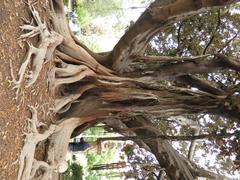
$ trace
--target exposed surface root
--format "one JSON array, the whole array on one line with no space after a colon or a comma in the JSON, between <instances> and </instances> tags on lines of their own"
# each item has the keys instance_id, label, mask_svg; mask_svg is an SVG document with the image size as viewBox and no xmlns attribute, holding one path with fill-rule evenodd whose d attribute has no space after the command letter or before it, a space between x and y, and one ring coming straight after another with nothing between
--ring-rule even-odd
<instances>
[{"instance_id":1,"label":"exposed surface root","mask_svg":"<svg viewBox=\"0 0 240 180\"><path fill-rule=\"evenodd\" d=\"M79 65L67 64L60 60L54 60L59 63L60 63L61 67L56 67L51 69L51 70L48 74L48 83L49 89L53 94L57 88L58 89L61 85L69 84L73 83L78 82L83 79L87 77L95 77L96 73L87 66L85 65ZM64 106L63 104L62 108ZM71 98L73 97L68 97Z\"/></svg>"},{"instance_id":2,"label":"exposed surface root","mask_svg":"<svg viewBox=\"0 0 240 180\"><path fill-rule=\"evenodd\" d=\"M14 85L15 83L14 89L17 89L16 93L17 99L19 94L19 89L23 88L24 78L25 76L28 80L26 86L27 87L28 87L35 83L38 77L43 65L44 61L48 61L52 59L52 55L57 46L63 41L63 37L57 33L53 31L49 31L46 26L45 22L42 23L39 15L32 5L29 5L29 7L35 20L37 24L37 26L28 25L24 25L19 28L30 32L24 34L20 36L21 40L23 38L30 38L39 35L40 39L40 41L38 47L36 47L32 46L29 42L28 45L29 47L27 55L24 62L21 66L19 72L18 71L19 79L17 80L15 79L13 73L11 73L13 80ZM26 75L27 68L30 63L32 65L31 70L28 75L27 73Z\"/></svg>"},{"instance_id":3,"label":"exposed surface root","mask_svg":"<svg viewBox=\"0 0 240 180\"><path fill-rule=\"evenodd\" d=\"M65 84L68 84L76 82L81 80L86 77L94 76L95 74L91 69L84 65L73 65L69 64L66 68L57 68L55 69L56 77L57 77L55 81L55 87Z\"/></svg>"},{"instance_id":4,"label":"exposed surface root","mask_svg":"<svg viewBox=\"0 0 240 180\"><path fill-rule=\"evenodd\" d=\"M78 126L80 122L80 118L74 118L66 119L58 125L51 125L48 130L46 130L42 133L38 132L37 128L45 124L43 124L38 121L37 116L37 112L34 107L30 107L32 115L32 119L29 119L29 123L27 127L28 132L24 134L27 135L26 136L23 148L20 155L19 160L19 165L18 180L24 180L35 179L34 177L37 171L37 170L41 169L45 172L39 177L36 179L46 180L52 179L52 175L56 172L65 172L67 163L65 158L68 150L68 146L69 140L74 129ZM34 157L35 150L38 143L46 139L49 138L50 143L48 151L48 158L46 162L42 161L37 161Z\"/></svg>"},{"instance_id":5,"label":"exposed surface root","mask_svg":"<svg viewBox=\"0 0 240 180\"><path fill-rule=\"evenodd\" d=\"M38 128L42 126L46 126L45 124L38 121L37 115L37 111L34 107L30 106L29 105L32 116L32 118L28 120L27 132L25 132L25 140L24 145L21 151L19 159L19 167L18 176L17 180L27 180L34 176L37 169L37 167L48 167L46 163L34 160L34 156L35 150L38 143L46 139L56 130L58 126L54 125L52 125L46 130L42 133L38 133Z\"/></svg>"}]
</instances>

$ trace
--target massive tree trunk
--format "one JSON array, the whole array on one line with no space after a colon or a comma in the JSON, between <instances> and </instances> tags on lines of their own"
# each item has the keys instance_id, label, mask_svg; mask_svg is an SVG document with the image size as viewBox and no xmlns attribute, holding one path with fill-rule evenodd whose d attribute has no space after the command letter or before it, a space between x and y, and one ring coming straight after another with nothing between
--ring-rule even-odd
<instances>
[{"instance_id":1,"label":"massive tree trunk","mask_svg":"<svg viewBox=\"0 0 240 180\"><path fill-rule=\"evenodd\" d=\"M231 96L227 93L217 89L206 82L201 82L196 79L187 77L190 74L214 72L225 68L239 71L240 64L221 54L187 58L163 57L151 57L143 56L146 46L153 36L168 25L187 16L202 12L214 7L220 7L232 3L232 1L211 0L207 1L181 0L170 1L156 0L140 17L119 41L111 52L104 55L96 54L83 45L74 37L69 28L65 14L63 2L59 0L50 0L51 21L53 29L42 35L41 38L58 37L43 47L52 47L51 51L41 52L41 56L50 57L54 51L53 60L56 66L49 74L49 86L56 99L53 111L59 118L58 123L52 127L53 131L44 138L49 138L49 145L47 161L48 165L44 166L45 173L42 178L48 179L54 169L62 170L60 165L64 164L68 142L75 128L82 127L108 119L112 121L119 121L119 117L135 117L136 121L127 121L122 123L131 128L138 126L142 127L133 132L138 135L157 135L161 134L143 115L150 115L154 117L167 116L176 116L184 114L203 113L215 114L236 119L240 113L239 98ZM170 179L194 179L197 175L193 173L189 166L167 140L142 141L156 157L161 167L165 169ZM158 84L158 80L173 79L179 79L200 89L194 90L185 88L169 87L164 87ZM19 179L34 176L33 170L31 169L20 170ZM40 29L47 29L38 17L34 7L30 4L30 8ZM21 80L16 82L16 88L23 84L22 80L26 69L25 63L20 71ZM37 73L33 72L33 78L29 85L35 82L42 65L36 65ZM26 25L25 30L34 30ZM118 75L126 70L129 72L122 75ZM33 161L33 157L24 156L29 159ZM33 144L37 144L40 140L36 140ZM151 72L146 75L144 71ZM56 51L53 50L58 45ZM41 61L45 59L40 57Z\"/></svg>"}]
</instances>

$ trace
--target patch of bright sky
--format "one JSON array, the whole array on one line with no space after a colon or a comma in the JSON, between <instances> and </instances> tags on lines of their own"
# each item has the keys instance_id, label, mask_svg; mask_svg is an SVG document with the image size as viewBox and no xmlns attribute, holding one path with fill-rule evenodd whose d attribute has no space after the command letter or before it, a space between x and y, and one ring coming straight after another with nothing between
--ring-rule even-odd
<instances>
[{"instance_id":1,"label":"patch of bright sky","mask_svg":"<svg viewBox=\"0 0 240 180\"><path fill-rule=\"evenodd\" d=\"M230 8L230 13L233 14L240 14L240 2L236 3L235 8L234 6L231 10Z\"/></svg>"}]
</instances>

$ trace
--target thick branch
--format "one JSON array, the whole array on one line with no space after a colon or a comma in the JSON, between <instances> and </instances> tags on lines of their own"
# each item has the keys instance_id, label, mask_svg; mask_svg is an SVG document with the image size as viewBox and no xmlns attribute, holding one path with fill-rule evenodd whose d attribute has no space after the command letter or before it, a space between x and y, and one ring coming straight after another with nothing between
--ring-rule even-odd
<instances>
[{"instance_id":1,"label":"thick branch","mask_svg":"<svg viewBox=\"0 0 240 180\"><path fill-rule=\"evenodd\" d=\"M185 158L183 156L183 158L186 162L187 163L189 168L194 176L199 177L204 177L210 179L228 180L234 180L223 175L219 174L206 170L205 169L198 166L198 165L191 161L189 161Z\"/></svg>"},{"instance_id":2,"label":"thick branch","mask_svg":"<svg viewBox=\"0 0 240 180\"><path fill-rule=\"evenodd\" d=\"M142 14L136 22L124 35L116 45L113 50L111 54L111 58L113 62L113 68L119 72L123 72L129 69L129 65L131 61L132 56L136 55L142 55L144 52L147 44L155 34L157 34L160 30L160 29L165 27L171 23L175 22L182 19L188 15L193 15L210 9L210 8L223 6L231 3L235 1L229 0L224 1L216 0L203 1L199 0L181 0L173 1L157 0L151 4L149 8Z\"/></svg>"},{"instance_id":3,"label":"thick branch","mask_svg":"<svg viewBox=\"0 0 240 180\"><path fill-rule=\"evenodd\" d=\"M188 158L191 162L193 159L196 148L197 142L196 138L195 140L191 141L188 154ZM194 135L197 136L199 135L201 131L200 127L198 127L192 130L194 130Z\"/></svg>"},{"instance_id":4,"label":"thick branch","mask_svg":"<svg viewBox=\"0 0 240 180\"><path fill-rule=\"evenodd\" d=\"M237 131L233 133L225 133L227 132L221 133L217 133L203 134L194 136L188 135L190 136L174 136L164 135L160 135L154 136L156 135L150 136L152 135L144 136L116 136L112 137L98 138L98 141L108 141L110 140L119 141L134 140L132 141L139 140L150 140L157 139L175 141L188 141L204 139L213 139L226 138L234 136L238 136L240 133L240 131Z\"/></svg>"},{"instance_id":5,"label":"thick branch","mask_svg":"<svg viewBox=\"0 0 240 180\"><path fill-rule=\"evenodd\" d=\"M191 86L192 87L194 87L202 91L208 92L215 95L223 95L224 93L225 92L220 89L216 88L209 83L211 82L207 82L209 81L199 79L193 76L187 75L183 75L185 76L180 76L176 78L176 80L180 80L182 82Z\"/></svg>"},{"instance_id":6,"label":"thick branch","mask_svg":"<svg viewBox=\"0 0 240 180\"><path fill-rule=\"evenodd\" d=\"M221 54L217 54L213 56L206 55L208 56L191 57L187 58L169 57L160 56L160 57L152 57L139 58L146 60L142 63L136 63L131 66L136 70L133 72L129 73L129 75L140 77L142 73L139 72L148 72L148 74L141 79L159 80L170 79L176 77L190 74L203 73L209 73L214 72L221 69L230 69L240 71L240 62L236 60L233 60L226 56Z\"/></svg>"}]
</instances>

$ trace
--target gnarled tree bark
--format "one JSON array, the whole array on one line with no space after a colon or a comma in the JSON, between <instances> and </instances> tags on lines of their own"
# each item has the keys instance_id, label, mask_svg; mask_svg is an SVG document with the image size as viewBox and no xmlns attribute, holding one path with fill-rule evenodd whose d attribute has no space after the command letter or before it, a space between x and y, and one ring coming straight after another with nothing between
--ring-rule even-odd
<instances>
[{"instance_id":1,"label":"gnarled tree bark","mask_svg":"<svg viewBox=\"0 0 240 180\"><path fill-rule=\"evenodd\" d=\"M190 15L205 11L211 8L220 7L228 5L234 1L211 0L207 1L199 0L176 0L172 1L158 0L151 4L135 23L119 41L111 52L104 56L95 54L76 40L69 29L62 0L49 0L52 18L51 20L54 32L63 38L61 44L54 44L54 50L57 45L56 57L53 59L56 66L49 75L50 86L51 90L57 97L55 106L53 110L59 118L59 122L56 125L56 129L49 137L49 145L47 162L51 168L45 171L43 178L48 179L55 170L59 170L60 165L65 163L65 158L68 142L74 130L78 127L104 120L108 118L113 119L110 121L118 121L117 117L121 115L130 116L135 116L135 121L119 122L130 128L134 128L138 125L144 128L134 130L135 135L159 135L162 133L152 125L150 121L146 120L143 115L151 114L153 116L175 116L184 114L203 113L217 114L235 119L239 118L240 110L239 101L239 97L235 96L230 96L219 90L213 93L216 88L195 80L194 85L201 90L193 90L185 88L169 87L163 87L154 82L156 80L174 78L174 79L186 77L187 74L206 73L215 71L221 68L227 68L239 71L240 66L239 62L233 61L229 58L220 54L208 57L208 56L189 58L159 57L144 57L143 54L147 44L157 32L171 23ZM172 179L193 179L197 176L179 154L171 145L167 140L151 140L142 142L157 158L162 168L165 168L167 175ZM131 63L133 67L138 65L138 59L141 59L146 71L151 71L149 80L149 74L140 73L136 71L132 71L130 67ZM129 74L124 74L124 77L116 74L130 70ZM36 172L36 169L32 162L32 172ZM155 66L151 66L154 62ZM159 62L159 66L155 65Z\"/></svg>"}]
</instances>

